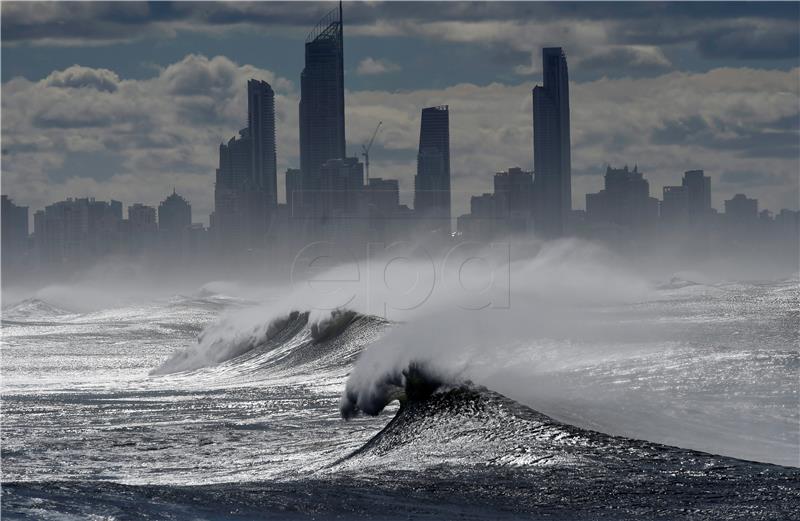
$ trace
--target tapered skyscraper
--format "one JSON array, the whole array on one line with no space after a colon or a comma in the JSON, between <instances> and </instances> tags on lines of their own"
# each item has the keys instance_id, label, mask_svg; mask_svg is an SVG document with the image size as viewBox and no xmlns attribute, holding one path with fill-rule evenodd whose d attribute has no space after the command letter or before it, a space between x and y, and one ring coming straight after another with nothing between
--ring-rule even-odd
<instances>
[{"instance_id":1,"label":"tapered skyscraper","mask_svg":"<svg viewBox=\"0 0 800 521\"><path fill-rule=\"evenodd\" d=\"M567 61L563 50L559 47L543 49L543 86L536 86L533 90L533 132L535 187L537 199L535 225L538 231L548 237L564 235L571 211L571 174L569 94Z\"/></svg>"},{"instance_id":2,"label":"tapered skyscraper","mask_svg":"<svg viewBox=\"0 0 800 521\"><path fill-rule=\"evenodd\" d=\"M343 64L343 41L342 10L340 2L340 6L326 15L309 34L305 44L305 67L301 74L300 127L300 159L304 191L319 191L322 185L320 178L322 165L330 159L342 159L346 157L345 134ZM310 200L305 204L313 204Z\"/></svg>"},{"instance_id":3,"label":"tapered skyscraper","mask_svg":"<svg viewBox=\"0 0 800 521\"><path fill-rule=\"evenodd\" d=\"M248 83L248 127L252 150L252 189L263 192L267 208L274 208L277 204L277 174L276 151L275 113L274 91L267 82L250 79Z\"/></svg>"},{"instance_id":4,"label":"tapered skyscraper","mask_svg":"<svg viewBox=\"0 0 800 521\"><path fill-rule=\"evenodd\" d=\"M422 112L415 184L414 206L416 214L426 223L426 227L444 231L450 234L451 202L450 174L449 117L449 106L443 106L424 108Z\"/></svg>"}]
</instances>

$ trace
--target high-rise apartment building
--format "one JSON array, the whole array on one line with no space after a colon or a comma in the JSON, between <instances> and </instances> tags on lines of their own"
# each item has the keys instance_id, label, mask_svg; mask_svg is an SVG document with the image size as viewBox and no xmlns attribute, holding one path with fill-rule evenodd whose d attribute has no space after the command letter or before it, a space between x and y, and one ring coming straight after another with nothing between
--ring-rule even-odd
<instances>
[{"instance_id":1,"label":"high-rise apartment building","mask_svg":"<svg viewBox=\"0 0 800 521\"><path fill-rule=\"evenodd\" d=\"M23 262L27 253L28 233L29 222L28 217L28 207L24 206L18 206L6 195L2 195L2 219L0 223L2 227L2 268L4 273L13 270Z\"/></svg>"},{"instance_id":2,"label":"high-rise apartment building","mask_svg":"<svg viewBox=\"0 0 800 521\"><path fill-rule=\"evenodd\" d=\"M192 219L191 206L187 200L179 195L173 189L173 193L168 196L165 200L161 202L158 208L158 227L160 232L172 237L178 237L184 234L190 227L192 223Z\"/></svg>"},{"instance_id":3,"label":"high-rise apartment building","mask_svg":"<svg viewBox=\"0 0 800 521\"><path fill-rule=\"evenodd\" d=\"M643 230L656 223L659 213L659 204L657 199L650 197L649 192L649 184L636 165L632 171L627 165L623 168L613 168L608 165L604 178L604 189L597 193L586 195L586 218L589 223L596 224L602 223L619 225L629 229Z\"/></svg>"},{"instance_id":4,"label":"high-rise apartment building","mask_svg":"<svg viewBox=\"0 0 800 521\"><path fill-rule=\"evenodd\" d=\"M660 216L663 224L673 231L680 231L688 225L689 221L689 205L688 190L683 186L663 186L663 196L660 208Z\"/></svg>"},{"instance_id":5,"label":"high-rise apartment building","mask_svg":"<svg viewBox=\"0 0 800 521\"><path fill-rule=\"evenodd\" d=\"M567 60L561 47L543 48L543 86L536 86L533 90L533 127L534 171L537 196L536 207L536 227L540 234L551 237L563 235L566 231L568 220L571 213L571 171L569 90Z\"/></svg>"},{"instance_id":6,"label":"high-rise apartment building","mask_svg":"<svg viewBox=\"0 0 800 521\"><path fill-rule=\"evenodd\" d=\"M724 202L726 220L729 224L744 227L750 227L755 223L758 217L758 200L749 198L742 194L737 194L732 198Z\"/></svg>"},{"instance_id":7,"label":"high-rise apartment building","mask_svg":"<svg viewBox=\"0 0 800 521\"><path fill-rule=\"evenodd\" d=\"M267 82L251 79L248 83L248 127L252 150L252 173L253 189L263 192L264 199L268 209L273 208L277 205L277 170L274 90Z\"/></svg>"},{"instance_id":8,"label":"high-rise apartment building","mask_svg":"<svg viewBox=\"0 0 800 521\"><path fill-rule=\"evenodd\" d=\"M684 173L682 184L687 190L689 221L691 225L695 226L708 223L711 215L711 181L710 177L704 175L704 170L692 170Z\"/></svg>"},{"instance_id":9,"label":"high-rise apartment building","mask_svg":"<svg viewBox=\"0 0 800 521\"><path fill-rule=\"evenodd\" d=\"M528 231L531 224L533 213L533 174L525 171L518 167L514 167L505 172L496 173L494 177L494 195L495 215L499 225L509 233L520 233Z\"/></svg>"}]
</instances>

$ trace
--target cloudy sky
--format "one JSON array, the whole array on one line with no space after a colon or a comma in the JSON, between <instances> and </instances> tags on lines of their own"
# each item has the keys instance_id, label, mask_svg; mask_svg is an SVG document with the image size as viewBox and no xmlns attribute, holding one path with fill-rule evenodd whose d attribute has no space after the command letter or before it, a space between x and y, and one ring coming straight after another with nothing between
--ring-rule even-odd
<instances>
[{"instance_id":1,"label":"cloudy sky","mask_svg":"<svg viewBox=\"0 0 800 521\"><path fill-rule=\"evenodd\" d=\"M470 195L491 190L492 173L514 166L532 167L531 88L541 80L541 46L562 46L567 53L571 79L573 198L575 208L583 208L585 193L600 189L605 165L637 164L651 182L651 195L659 196L663 185L678 184L684 170L703 168L712 178L713 205L721 210L723 200L740 191L758 198L763 209L797 208L800 135L800 11L799 3L403 3L344 3L348 153L355 156L380 119L385 123L371 154L371 175L400 179L402 191L412 190L421 107L450 104L454 212L466 211ZM253 77L269 81L276 91L280 198L285 168L298 166L298 93L305 35L334 3L23 3L2 1L2 192L34 210L71 195L156 204L174 187L191 200L196 222L206 222L213 205L213 181L219 145L246 124L246 80Z\"/></svg>"}]
</instances>

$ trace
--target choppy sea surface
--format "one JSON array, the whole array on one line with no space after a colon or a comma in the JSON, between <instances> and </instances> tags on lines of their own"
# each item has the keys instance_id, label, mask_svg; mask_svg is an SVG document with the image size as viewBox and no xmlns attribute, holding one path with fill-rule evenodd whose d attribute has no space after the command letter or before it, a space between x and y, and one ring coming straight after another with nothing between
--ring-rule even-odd
<instances>
[{"instance_id":1,"label":"choppy sea surface","mask_svg":"<svg viewBox=\"0 0 800 521\"><path fill-rule=\"evenodd\" d=\"M519 338L505 363L491 365L493 345L485 340L486 355L464 379L412 393L421 384L400 373L389 387L401 397L374 416L359 415L345 422L340 413L342 394L359 355L399 325L375 317L346 314L321 325L312 323L302 310L279 321L264 316L264 334L220 360L187 370L169 370L164 361L195 345L207 327L253 307L253 302L207 292L81 313L35 298L5 306L2 317L2 514L4 519L619 519L800 519L800 432L798 327L800 308L797 278L782 281L709 284L676 281L656 287L644 301L599 306L583 311L606 329L635 330L624 341L636 346L617 357L606 334L596 344L583 332L579 338Z\"/></svg>"}]
</instances>

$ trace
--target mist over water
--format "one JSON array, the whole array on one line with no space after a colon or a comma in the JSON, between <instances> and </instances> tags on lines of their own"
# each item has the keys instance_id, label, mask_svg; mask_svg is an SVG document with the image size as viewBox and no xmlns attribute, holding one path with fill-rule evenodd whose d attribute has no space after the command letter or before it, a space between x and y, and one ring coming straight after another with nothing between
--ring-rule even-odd
<instances>
[{"instance_id":1,"label":"mist over water","mask_svg":"<svg viewBox=\"0 0 800 521\"><path fill-rule=\"evenodd\" d=\"M169 360L160 370L182 370L222 362L267 340L278 324L293 312L307 312L310 325L328 319L332 311L344 309L396 322L398 335L407 330L428 331L433 337L414 339L406 344L387 338L383 349L400 357L459 356L475 350L486 351L512 340L525 338L538 329L542 335L572 329L589 307L644 300L652 289L649 282L615 263L618 259L601 247L580 241L567 240L538 246L534 257L513 260L507 244L496 246L470 245L449 251L435 258L416 247L397 249L360 261L319 268L316 259L310 262L314 270L292 269L296 279L289 284L262 289L259 305L226 313L203 331L197 345L180 354L182 362L171 369ZM216 283L203 286L203 291L236 290L233 284ZM257 291L251 287L248 296L252 299Z\"/></svg>"},{"instance_id":2,"label":"mist over water","mask_svg":"<svg viewBox=\"0 0 800 521\"><path fill-rule=\"evenodd\" d=\"M719 273L702 273L696 269L654 272L652 268L618 257L601 246L574 239L520 247L507 245L469 245L434 255L415 245L382 250L368 259L341 263L323 255L294 268L286 284L257 287L222 281L204 284L195 295L227 294L251 303L227 309L198 335L196 344L175 352L150 372L153 376L214 366L260 348L290 327L328 331L342 316L330 316L340 310L387 319L393 324L361 354L351 372L341 399L348 416L362 410L374 413L397 397L397 385L410 365L419 364L449 382L469 381L483 385L566 422L601 431L751 459L797 465L797 394L790 382L767 375L776 371L796 381L800 364L797 352L797 277L792 275L768 294L739 295L737 282L721 282Z\"/></svg>"},{"instance_id":3,"label":"mist over water","mask_svg":"<svg viewBox=\"0 0 800 521\"><path fill-rule=\"evenodd\" d=\"M168 491L178 502L201 501L201 509L216 509L240 493L249 499L230 508L278 511L298 500L292 491L309 486L323 511L334 507L341 483L387 488L377 496L391 498L396 487L441 487L456 476L460 484L446 494L492 502L498 483L519 483L520 497L498 500L501 510L511 500L524 513L555 501L548 490L569 490L600 505L619 494L590 484L616 483L623 497L636 498L644 474L653 488L672 498L674 483L657 481L680 473L687 486L724 495L729 506L748 490L779 513L784 507L774 501L779 485L758 481L767 475L787 484L797 473L798 406L800 290L797 272L762 271L755 279L732 278L730 264L718 271L690 262L651 263L619 256L599 245L575 239L544 243L462 244L447 252L410 244L380 247L359 259L322 250L299 256L287 276L250 280L193 273L169 284L143 272L127 281L91 277L19 292L3 306L4 481L15 509L40 509L27 495L61 505L116 501L119 494L142 495L136 504L149 505ZM789 467L760 466L683 450L689 449ZM258 492L226 492L229 483L252 484ZM559 469L580 472L585 481L562 480ZM75 483L63 497L49 483ZM636 518L636 500L625 515L611 518ZM372 502L356 498L343 511ZM168 487L206 485L203 489L174 490ZM681 509L691 494L675 499ZM650 446L635 439L679 447ZM143 517L164 518L159 509ZM570 509L562 519L580 518ZM739 273L757 271L748 263Z\"/></svg>"}]
</instances>

